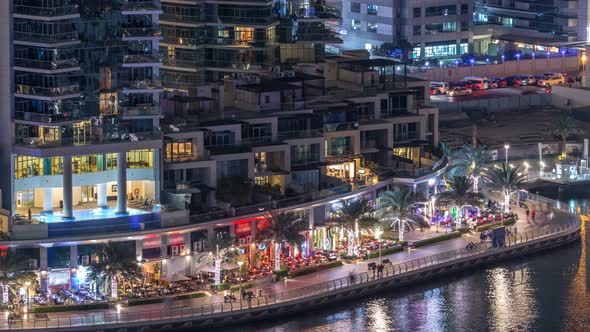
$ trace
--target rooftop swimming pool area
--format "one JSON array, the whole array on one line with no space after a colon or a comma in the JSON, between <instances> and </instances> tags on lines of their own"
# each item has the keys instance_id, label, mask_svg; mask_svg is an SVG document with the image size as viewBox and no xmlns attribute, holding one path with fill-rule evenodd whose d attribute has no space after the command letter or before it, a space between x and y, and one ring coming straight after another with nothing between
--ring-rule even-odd
<instances>
[{"instance_id":1,"label":"rooftop swimming pool area","mask_svg":"<svg viewBox=\"0 0 590 332\"><path fill-rule=\"evenodd\" d=\"M155 206L153 210L147 210L128 208L126 214L120 214L116 213L116 208L112 207L108 207L104 208L98 208L83 210L74 210L74 219L63 219L63 212L44 213L33 215L32 217L42 222L49 223L76 222L81 221L103 219L107 219L125 217L147 214L158 212Z\"/></svg>"}]
</instances>

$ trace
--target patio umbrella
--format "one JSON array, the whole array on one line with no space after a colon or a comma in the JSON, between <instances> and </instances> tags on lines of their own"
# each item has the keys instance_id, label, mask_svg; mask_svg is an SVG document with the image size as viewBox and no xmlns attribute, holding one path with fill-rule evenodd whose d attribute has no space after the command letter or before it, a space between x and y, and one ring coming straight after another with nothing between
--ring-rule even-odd
<instances>
[{"instance_id":1,"label":"patio umbrella","mask_svg":"<svg viewBox=\"0 0 590 332\"><path fill-rule=\"evenodd\" d=\"M191 280L191 279L185 276L178 273L174 273L173 275L168 278L165 279L166 281L171 282L178 282Z\"/></svg>"},{"instance_id":2,"label":"patio umbrella","mask_svg":"<svg viewBox=\"0 0 590 332\"><path fill-rule=\"evenodd\" d=\"M232 270L240 268L238 267L240 266L234 263L224 262L222 262L221 265L221 269L226 270Z\"/></svg>"},{"instance_id":3,"label":"patio umbrella","mask_svg":"<svg viewBox=\"0 0 590 332\"><path fill-rule=\"evenodd\" d=\"M214 273L215 271L215 267L211 265L203 265L196 268L196 271L201 272L207 272Z\"/></svg>"}]
</instances>

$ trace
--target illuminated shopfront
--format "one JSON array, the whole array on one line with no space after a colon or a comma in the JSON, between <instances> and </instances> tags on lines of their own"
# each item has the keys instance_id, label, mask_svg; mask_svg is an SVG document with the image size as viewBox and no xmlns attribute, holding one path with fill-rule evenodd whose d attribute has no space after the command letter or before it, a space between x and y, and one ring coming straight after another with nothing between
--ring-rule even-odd
<instances>
[{"instance_id":1,"label":"illuminated shopfront","mask_svg":"<svg viewBox=\"0 0 590 332\"><path fill-rule=\"evenodd\" d=\"M355 161L348 161L350 162L345 162L338 164L327 165L327 175L331 177L337 178L346 181L351 180L355 178L356 170L356 165Z\"/></svg>"}]
</instances>

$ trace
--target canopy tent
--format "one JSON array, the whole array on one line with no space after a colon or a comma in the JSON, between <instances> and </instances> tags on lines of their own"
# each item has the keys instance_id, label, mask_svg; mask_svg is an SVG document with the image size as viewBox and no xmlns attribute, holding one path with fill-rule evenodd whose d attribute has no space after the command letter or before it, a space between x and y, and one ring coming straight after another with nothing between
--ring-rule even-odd
<instances>
[{"instance_id":1,"label":"canopy tent","mask_svg":"<svg viewBox=\"0 0 590 332\"><path fill-rule=\"evenodd\" d=\"M192 279L178 273L174 273L174 274L167 278L162 279L168 282L177 282L188 281Z\"/></svg>"},{"instance_id":2,"label":"canopy tent","mask_svg":"<svg viewBox=\"0 0 590 332\"><path fill-rule=\"evenodd\" d=\"M221 265L221 269L226 270L234 270L239 268L239 265L238 265L234 263L226 262L222 262Z\"/></svg>"},{"instance_id":3,"label":"canopy tent","mask_svg":"<svg viewBox=\"0 0 590 332\"><path fill-rule=\"evenodd\" d=\"M199 272L207 272L214 273L215 271L215 266L206 264L201 266L200 266L196 268L196 271Z\"/></svg>"}]
</instances>

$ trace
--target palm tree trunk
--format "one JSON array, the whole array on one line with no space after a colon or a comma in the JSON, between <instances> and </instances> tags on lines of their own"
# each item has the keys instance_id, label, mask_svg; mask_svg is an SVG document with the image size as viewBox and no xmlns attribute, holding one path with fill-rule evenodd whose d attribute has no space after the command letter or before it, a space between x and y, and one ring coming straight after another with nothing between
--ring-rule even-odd
<instances>
[{"instance_id":1,"label":"palm tree trunk","mask_svg":"<svg viewBox=\"0 0 590 332\"><path fill-rule=\"evenodd\" d=\"M563 137L562 142L562 155L564 159L567 155L567 151L566 147L567 141L567 137Z\"/></svg>"},{"instance_id":2,"label":"palm tree trunk","mask_svg":"<svg viewBox=\"0 0 590 332\"><path fill-rule=\"evenodd\" d=\"M504 193L504 213L509 213L510 211L510 194L508 190L507 189Z\"/></svg>"},{"instance_id":3,"label":"palm tree trunk","mask_svg":"<svg viewBox=\"0 0 590 332\"><path fill-rule=\"evenodd\" d=\"M398 239L401 243L401 241L405 241L404 240L405 224L400 218L399 224L400 222L399 229Z\"/></svg>"},{"instance_id":4,"label":"palm tree trunk","mask_svg":"<svg viewBox=\"0 0 590 332\"><path fill-rule=\"evenodd\" d=\"M279 271L280 269L280 253L281 245L279 242L275 241L275 271Z\"/></svg>"},{"instance_id":5,"label":"palm tree trunk","mask_svg":"<svg viewBox=\"0 0 590 332\"><path fill-rule=\"evenodd\" d=\"M9 298L7 287L8 289L8 286L1 284L0 286L2 289L2 303L4 304L8 304L6 303L10 301L9 300L7 301L4 300Z\"/></svg>"},{"instance_id":6,"label":"palm tree trunk","mask_svg":"<svg viewBox=\"0 0 590 332\"><path fill-rule=\"evenodd\" d=\"M347 255L350 256L354 256L354 242L355 244L354 231L352 230L348 230L347 243Z\"/></svg>"},{"instance_id":7,"label":"palm tree trunk","mask_svg":"<svg viewBox=\"0 0 590 332\"><path fill-rule=\"evenodd\" d=\"M474 176L473 179L473 191L476 193L478 193L479 183L480 177L478 176Z\"/></svg>"},{"instance_id":8,"label":"palm tree trunk","mask_svg":"<svg viewBox=\"0 0 590 332\"><path fill-rule=\"evenodd\" d=\"M456 224L456 227L460 227L461 225L462 220L463 216L462 206L458 206L457 208L455 224Z\"/></svg>"}]
</instances>

